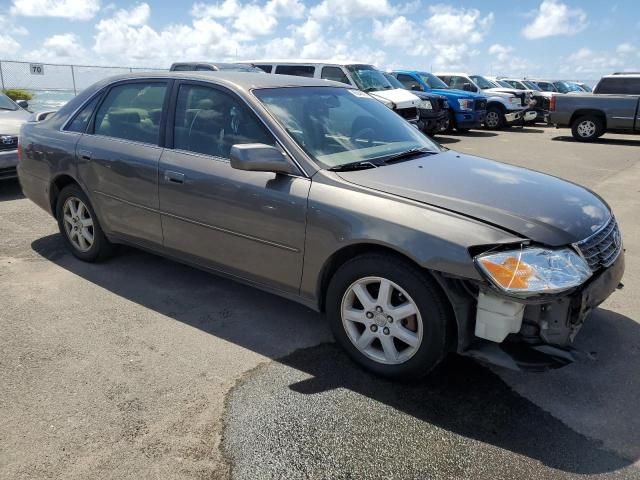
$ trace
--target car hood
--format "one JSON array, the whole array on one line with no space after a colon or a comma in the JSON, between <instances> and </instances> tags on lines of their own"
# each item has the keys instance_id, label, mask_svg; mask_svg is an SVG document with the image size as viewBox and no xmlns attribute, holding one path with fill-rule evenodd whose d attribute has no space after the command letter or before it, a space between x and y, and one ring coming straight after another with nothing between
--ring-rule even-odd
<instances>
[{"instance_id":1,"label":"car hood","mask_svg":"<svg viewBox=\"0 0 640 480\"><path fill-rule=\"evenodd\" d=\"M29 119L30 113L24 110L20 109L15 111L0 110L0 135L18 135L20 131L20 127Z\"/></svg>"},{"instance_id":2,"label":"car hood","mask_svg":"<svg viewBox=\"0 0 640 480\"><path fill-rule=\"evenodd\" d=\"M508 98L514 96L518 96L518 91L514 89L498 88L493 88L489 89L485 89L481 91L486 95L496 97L501 97Z\"/></svg>"},{"instance_id":3,"label":"car hood","mask_svg":"<svg viewBox=\"0 0 640 480\"><path fill-rule=\"evenodd\" d=\"M371 169L348 172L339 172L340 177L351 183L432 205L489 223L537 242L550 246L562 246L577 242L590 236L605 224L611 216L610 210L605 202L594 193L578 185L541 173L478 157L448 151L443 153L419 157L413 160Z\"/></svg>"},{"instance_id":4,"label":"car hood","mask_svg":"<svg viewBox=\"0 0 640 480\"><path fill-rule=\"evenodd\" d=\"M478 93L461 90L453 89L432 89L428 91L430 92L442 95L453 98L466 99L479 99L486 98L486 96Z\"/></svg>"},{"instance_id":5,"label":"car hood","mask_svg":"<svg viewBox=\"0 0 640 480\"><path fill-rule=\"evenodd\" d=\"M417 107L420 102L419 98L411 92L403 89L395 88L397 89L384 90L368 92L371 96L380 98L391 101L399 108Z\"/></svg>"},{"instance_id":6,"label":"car hood","mask_svg":"<svg viewBox=\"0 0 640 480\"><path fill-rule=\"evenodd\" d=\"M412 91L411 93L423 100L431 100L442 99L446 99L446 97L432 92Z\"/></svg>"}]
</instances>

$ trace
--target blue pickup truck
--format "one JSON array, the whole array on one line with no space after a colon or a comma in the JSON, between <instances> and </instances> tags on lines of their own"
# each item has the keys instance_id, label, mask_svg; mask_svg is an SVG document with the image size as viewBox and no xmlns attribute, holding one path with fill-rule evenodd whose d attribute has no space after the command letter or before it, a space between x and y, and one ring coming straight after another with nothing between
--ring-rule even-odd
<instances>
[{"instance_id":1,"label":"blue pickup truck","mask_svg":"<svg viewBox=\"0 0 640 480\"><path fill-rule=\"evenodd\" d=\"M460 132L465 132L473 128L481 128L486 114L487 100L485 96L476 93L452 89L436 76L425 72L409 70L395 70L391 73L409 90L427 92L441 95L447 98L449 109L449 118L446 130L450 133L454 128Z\"/></svg>"}]
</instances>

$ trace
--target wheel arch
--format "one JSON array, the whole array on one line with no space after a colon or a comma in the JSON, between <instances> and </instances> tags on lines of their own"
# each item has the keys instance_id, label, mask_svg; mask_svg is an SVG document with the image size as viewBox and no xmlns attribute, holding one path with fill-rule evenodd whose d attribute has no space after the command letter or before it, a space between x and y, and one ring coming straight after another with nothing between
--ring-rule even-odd
<instances>
[{"instance_id":1,"label":"wheel arch","mask_svg":"<svg viewBox=\"0 0 640 480\"><path fill-rule=\"evenodd\" d=\"M66 173L62 173L53 178L50 185L49 192L49 200L52 214L55 218L57 214L56 209L57 200L59 196L61 191L67 186L72 184L77 186L82 189L85 194L87 193L82 186L75 178L70 175Z\"/></svg>"},{"instance_id":2,"label":"wheel arch","mask_svg":"<svg viewBox=\"0 0 640 480\"><path fill-rule=\"evenodd\" d=\"M606 129L607 123L606 114L602 110L589 108L584 108L574 111L570 119L569 124L571 127L578 118L589 115L593 115L601 120L604 128Z\"/></svg>"},{"instance_id":3,"label":"wheel arch","mask_svg":"<svg viewBox=\"0 0 640 480\"><path fill-rule=\"evenodd\" d=\"M494 100L489 100L487 103L487 110L492 107L497 107L502 113L506 113L506 108L504 104L500 101Z\"/></svg>"},{"instance_id":4,"label":"wheel arch","mask_svg":"<svg viewBox=\"0 0 640 480\"><path fill-rule=\"evenodd\" d=\"M345 246L333 253L324 263L318 280L317 295L319 311L324 313L326 309L326 294L331 279L338 269L348 261L357 256L367 254L383 254L393 256L409 263L425 275L434 280L438 287L440 292L446 300L449 318L453 320L447 326L451 329L447 333L451 348L456 349L460 342L460 332L466 331L468 322L467 308L460 308L460 303L468 303L466 298L454 280L448 278L440 272L435 271L425 268L415 259L403 252L385 245L363 242Z\"/></svg>"}]
</instances>

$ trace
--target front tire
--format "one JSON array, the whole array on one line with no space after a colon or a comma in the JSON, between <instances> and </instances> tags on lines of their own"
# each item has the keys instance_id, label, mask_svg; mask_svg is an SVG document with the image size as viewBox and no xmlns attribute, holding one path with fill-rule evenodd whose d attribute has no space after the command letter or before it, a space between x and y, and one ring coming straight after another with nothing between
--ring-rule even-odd
<instances>
[{"instance_id":1,"label":"front tire","mask_svg":"<svg viewBox=\"0 0 640 480\"><path fill-rule=\"evenodd\" d=\"M87 262L94 262L106 259L113 253L114 247L105 236L89 200L78 185L67 185L59 194L56 205L56 216L60 231L68 248L75 257Z\"/></svg>"},{"instance_id":2,"label":"front tire","mask_svg":"<svg viewBox=\"0 0 640 480\"><path fill-rule=\"evenodd\" d=\"M592 115L585 115L574 120L571 127L573 138L582 142L590 142L595 140L604 134L604 126L602 121L599 117Z\"/></svg>"},{"instance_id":3,"label":"front tire","mask_svg":"<svg viewBox=\"0 0 640 480\"><path fill-rule=\"evenodd\" d=\"M450 321L446 299L435 281L410 263L394 256L382 254L367 254L354 258L341 266L330 281L326 298L326 311L334 337L354 361L375 374L394 379L413 380L426 375L443 359L447 351L447 326Z\"/></svg>"},{"instance_id":4,"label":"front tire","mask_svg":"<svg viewBox=\"0 0 640 480\"><path fill-rule=\"evenodd\" d=\"M498 130L503 128L506 122L504 114L500 108L496 106L489 106L487 110L484 122L487 129L494 130Z\"/></svg>"}]
</instances>

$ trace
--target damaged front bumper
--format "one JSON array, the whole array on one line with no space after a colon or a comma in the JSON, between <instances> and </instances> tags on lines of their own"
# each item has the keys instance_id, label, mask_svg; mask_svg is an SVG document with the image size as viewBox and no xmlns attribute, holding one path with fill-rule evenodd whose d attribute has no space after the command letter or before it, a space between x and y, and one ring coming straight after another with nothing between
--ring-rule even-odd
<instances>
[{"instance_id":1,"label":"damaged front bumper","mask_svg":"<svg viewBox=\"0 0 640 480\"><path fill-rule=\"evenodd\" d=\"M507 123L524 122L535 121L538 115L536 111L528 109L524 109L516 112L505 113L505 119Z\"/></svg>"},{"instance_id":2,"label":"damaged front bumper","mask_svg":"<svg viewBox=\"0 0 640 480\"><path fill-rule=\"evenodd\" d=\"M516 370L543 370L560 367L568 364L580 357L581 353L572 347L573 342L588 315L617 289L622 287L621 281L624 271L624 251L621 251L615 262L609 267L597 272L584 285L563 294L527 299L521 299L501 295L489 288L480 289L470 344L461 353L482 361Z\"/></svg>"},{"instance_id":3,"label":"damaged front bumper","mask_svg":"<svg viewBox=\"0 0 640 480\"><path fill-rule=\"evenodd\" d=\"M431 110L422 109L418 110L420 115L417 124L418 128L423 132L430 135L437 133L445 129L447 124L448 116L447 110L442 110L435 112Z\"/></svg>"}]
</instances>

